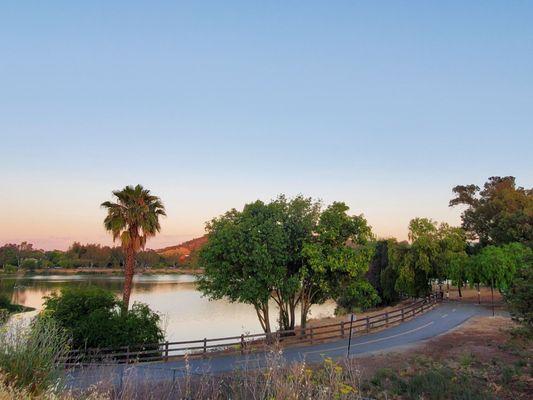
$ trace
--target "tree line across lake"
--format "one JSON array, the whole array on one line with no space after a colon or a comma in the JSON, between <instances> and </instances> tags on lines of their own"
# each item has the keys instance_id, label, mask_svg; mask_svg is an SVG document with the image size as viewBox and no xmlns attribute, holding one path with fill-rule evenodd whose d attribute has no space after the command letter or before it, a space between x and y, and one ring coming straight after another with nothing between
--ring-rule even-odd
<instances>
[{"instance_id":1,"label":"tree line across lake","mask_svg":"<svg viewBox=\"0 0 533 400\"><path fill-rule=\"evenodd\" d=\"M120 246L103 246L99 244L82 244L78 242L74 242L67 251L54 250L48 251L34 248L32 244L27 242L23 242L19 244L9 243L0 247L0 266L5 272L32 271L39 269L61 268L65 269L88 268L109 268L120 269L124 267L125 259L124 249ZM161 255L156 250L141 250L136 256L136 267L144 269L155 268L181 268L190 266L190 262L181 260L179 255Z\"/></svg>"}]
</instances>

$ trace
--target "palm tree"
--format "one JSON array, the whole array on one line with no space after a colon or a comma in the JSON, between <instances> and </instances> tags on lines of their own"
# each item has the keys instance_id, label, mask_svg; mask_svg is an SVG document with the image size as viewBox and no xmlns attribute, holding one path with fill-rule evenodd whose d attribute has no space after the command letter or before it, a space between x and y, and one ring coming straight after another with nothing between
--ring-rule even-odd
<instances>
[{"instance_id":1,"label":"palm tree","mask_svg":"<svg viewBox=\"0 0 533 400\"><path fill-rule=\"evenodd\" d=\"M112 191L118 201L114 202L106 201L100 205L107 209L107 215L104 221L105 228L113 234L113 241L120 239L125 255L125 278L123 296L124 310L128 309L135 263L135 255L139 250L144 248L148 237L154 237L161 229L159 219L160 216L166 216L165 210L164 206L159 197L151 195L149 190L145 189L140 185L134 186L126 186L123 190Z\"/></svg>"}]
</instances>

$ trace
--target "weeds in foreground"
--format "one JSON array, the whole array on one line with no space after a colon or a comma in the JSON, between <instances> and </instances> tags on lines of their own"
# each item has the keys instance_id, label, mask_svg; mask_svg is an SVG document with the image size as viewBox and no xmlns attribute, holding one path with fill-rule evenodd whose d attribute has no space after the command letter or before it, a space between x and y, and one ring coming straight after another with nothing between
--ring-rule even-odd
<instances>
[{"instance_id":1,"label":"weeds in foreground","mask_svg":"<svg viewBox=\"0 0 533 400\"><path fill-rule=\"evenodd\" d=\"M88 393L93 394L104 394L113 400L150 399L164 400L171 399L182 399L193 400L200 399L221 400L225 399L240 400L251 399L286 400L328 400L332 399L343 400L361 399L360 390L360 373L354 360L345 360L339 363L327 358L319 367L312 368L304 362L288 364L280 350L272 350L264 357L253 357L254 361L247 362L239 369L226 375L212 375L207 371L197 372L187 363L181 372L182 374L174 380L168 379L158 384L154 384L154 380L148 378L149 370L136 367L131 367L124 371L118 371L112 379L104 380Z\"/></svg>"},{"instance_id":2,"label":"weeds in foreground","mask_svg":"<svg viewBox=\"0 0 533 400\"><path fill-rule=\"evenodd\" d=\"M63 372L58 360L65 355L68 350L68 338L52 320L37 318L28 324L20 321L0 326L0 370L3 374L0 381L9 389L23 388L30 393L38 394L58 385Z\"/></svg>"}]
</instances>

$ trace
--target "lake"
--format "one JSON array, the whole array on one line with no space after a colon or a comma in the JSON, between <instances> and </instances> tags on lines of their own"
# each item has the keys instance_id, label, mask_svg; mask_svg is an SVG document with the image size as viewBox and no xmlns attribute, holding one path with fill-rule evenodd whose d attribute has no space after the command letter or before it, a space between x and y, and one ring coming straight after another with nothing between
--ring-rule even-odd
<instances>
[{"instance_id":1,"label":"lake","mask_svg":"<svg viewBox=\"0 0 533 400\"><path fill-rule=\"evenodd\" d=\"M223 300L209 301L196 289L195 276L191 275L135 275L133 289L130 303L137 301L145 303L160 314L162 318L167 340L176 341L229 336L251 333L258 333L262 331L253 307L245 304L233 303ZM43 297L66 286L85 285L92 284L111 290L121 296L123 284L123 276L93 275L32 275L19 277L0 277L0 293L6 293L11 297L12 302L41 310L43 303ZM329 302L312 308L310 318L319 318L333 315L335 303ZM276 325L277 315L271 312L271 324ZM276 310L273 303L271 309Z\"/></svg>"}]
</instances>

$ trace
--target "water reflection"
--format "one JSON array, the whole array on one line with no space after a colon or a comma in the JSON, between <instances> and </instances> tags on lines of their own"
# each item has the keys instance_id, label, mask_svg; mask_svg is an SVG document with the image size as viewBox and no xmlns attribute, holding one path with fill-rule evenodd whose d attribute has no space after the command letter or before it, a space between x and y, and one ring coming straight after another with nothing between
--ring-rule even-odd
<instances>
[{"instance_id":1,"label":"water reflection","mask_svg":"<svg viewBox=\"0 0 533 400\"><path fill-rule=\"evenodd\" d=\"M147 304L162 315L168 341L191 340L206 337L234 336L243 333L254 333L262 331L252 306L236 303L230 303L224 300L210 301L202 296L196 288L195 277L191 275L144 275L135 277L131 301L139 301ZM123 286L123 277L115 276L75 275L71 276L55 275L36 275L27 277L13 277L0 279L0 293L5 293L10 296L13 302L38 309L42 308L44 297L67 286L96 285L120 294ZM312 308L311 317L329 316L333 314L334 304L327 303ZM273 324L276 317L272 314Z\"/></svg>"}]
</instances>

